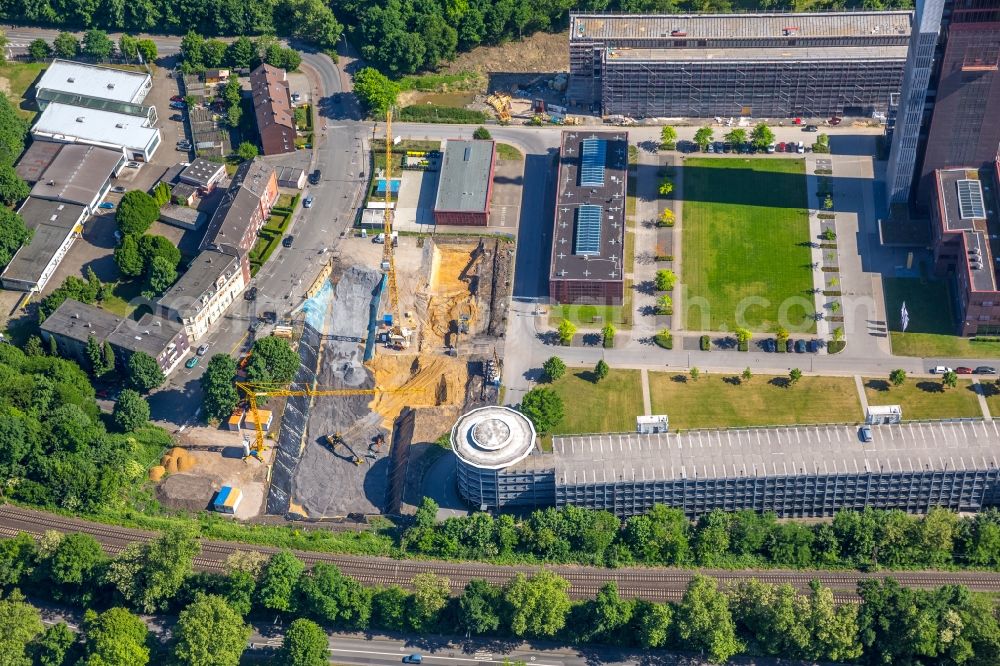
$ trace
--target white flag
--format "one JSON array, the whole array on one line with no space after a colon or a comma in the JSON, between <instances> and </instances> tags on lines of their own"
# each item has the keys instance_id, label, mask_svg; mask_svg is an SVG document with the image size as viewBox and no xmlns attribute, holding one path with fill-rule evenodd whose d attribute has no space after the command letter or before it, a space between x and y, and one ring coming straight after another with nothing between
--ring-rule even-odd
<instances>
[{"instance_id":1,"label":"white flag","mask_svg":"<svg viewBox=\"0 0 1000 666\"><path fill-rule=\"evenodd\" d=\"M909 321L909 315L904 301L901 308L901 320L902 330L905 332L908 327Z\"/></svg>"}]
</instances>

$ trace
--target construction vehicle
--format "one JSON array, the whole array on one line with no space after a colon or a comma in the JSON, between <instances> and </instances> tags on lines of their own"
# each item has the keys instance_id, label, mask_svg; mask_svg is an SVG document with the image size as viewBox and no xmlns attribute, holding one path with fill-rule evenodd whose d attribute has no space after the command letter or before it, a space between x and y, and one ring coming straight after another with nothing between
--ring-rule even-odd
<instances>
[{"instance_id":1,"label":"construction vehicle","mask_svg":"<svg viewBox=\"0 0 1000 666\"><path fill-rule=\"evenodd\" d=\"M497 353L495 345L494 347L492 359L487 359L485 366L485 375L486 383L492 385L500 387L502 371L502 365Z\"/></svg>"},{"instance_id":2,"label":"construction vehicle","mask_svg":"<svg viewBox=\"0 0 1000 666\"><path fill-rule=\"evenodd\" d=\"M237 382L236 385L244 394L255 424L255 436L252 442L247 442L243 459L245 463L251 456L264 463L263 454L267 449L265 445L265 435L261 422L258 405L258 398L306 396L313 397L375 395L383 393L415 393L425 390L412 388L384 389L378 387L365 389L325 388L313 385L302 388L294 388L288 383L257 383Z\"/></svg>"},{"instance_id":3,"label":"construction vehicle","mask_svg":"<svg viewBox=\"0 0 1000 666\"><path fill-rule=\"evenodd\" d=\"M499 123L509 123L511 119L511 96L505 93L495 93L488 96L486 101L496 112Z\"/></svg>"},{"instance_id":4,"label":"construction vehicle","mask_svg":"<svg viewBox=\"0 0 1000 666\"><path fill-rule=\"evenodd\" d=\"M392 120L392 108L386 111L385 154L385 171L383 176L385 184L383 231L381 235L383 239L390 239L394 242L384 242L383 256L381 268L386 277L389 295L389 302L388 313L386 320L390 327L390 340L393 345L399 348L405 348L409 347L411 331L395 320L399 308L398 289L394 255L397 235L392 230L391 186L392 164L392 150L393 142L391 126Z\"/></svg>"}]
</instances>

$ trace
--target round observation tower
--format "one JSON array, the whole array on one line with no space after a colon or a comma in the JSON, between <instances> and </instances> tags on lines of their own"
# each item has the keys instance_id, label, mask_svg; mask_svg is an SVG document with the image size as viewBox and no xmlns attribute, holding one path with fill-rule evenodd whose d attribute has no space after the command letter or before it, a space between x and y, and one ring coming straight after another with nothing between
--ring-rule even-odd
<instances>
[{"instance_id":1,"label":"round observation tower","mask_svg":"<svg viewBox=\"0 0 1000 666\"><path fill-rule=\"evenodd\" d=\"M502 471L524 459L533 451L536 433L531 421L518 411L506 407L488 406L470 411L459 418L451 432L451 446L457 458L457 474L458 490L461 497L471 504L481 508L499 508L505 504L501 478Z\"/></svg>"}]
</instances>

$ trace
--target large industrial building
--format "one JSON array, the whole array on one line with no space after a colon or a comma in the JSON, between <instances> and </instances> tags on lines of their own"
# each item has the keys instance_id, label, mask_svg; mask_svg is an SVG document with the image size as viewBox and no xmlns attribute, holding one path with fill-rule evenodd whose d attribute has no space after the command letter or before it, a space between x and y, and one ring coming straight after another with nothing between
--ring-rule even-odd
<instances>
[{"instance_id":1,"label":"large industrial building","mask_svg":"<svg viewBox=\"0 0 1000 666\"><path fill-rule=\"evenodd\" d=\"M656 503L678 508L694 519L715 509L773 511L780 517L826 517L841 509L896 508L917 514L937 505L958 511L973 511L1000 504L1000 429L995 422L974 421L872 425L873 441L861 442L857 426L797 426L743 430L718 430L647 434L627 433L554 437L552 453L540 453L525 417L506 408L491 407L464 414L452 431L451 442L457 458L459 494L473 507L494 510L570 505L610 511L622 518L646 512Z\"/></svg>"},{"instance_id":2,"label":"large industrial building","mask_svg":"<svg viewBox=\"0 0 1000 666\"><path fill-rule=\"evenodd\" d=\"M624 252L628 135L624 132L599 132L577 130L562 132L559 160L549 281L549 295L551 303L621 304L624 294L623 260Z\"/></svg>"},{"instance_id":3,"label":"large industrial building","mask_svg":"<svg viewBox=\"0 0 1000 666\"><path fill-rule=\"evenodd\" d=\"M445 141L433 214L437 225L458 225L487 226L489 221L496 157L495 142L491 140L466 140L450 139Z\"/></svg>"},{"instance_id":4,"label":"large industrial building","mask_svg":"<svg viewBox=\"0 0 1000 666\"><path fill-rule=\"evenodd\" d=\"M635 15L577 14L570 17L570 80L566 98L570 104L584 106L608 115L639 117L705 117L722 116L791 117L864 116L887 111L891 96L900 90L911 30L912 11L885 12L787 13L715 15Z\"/></svg>"}]
</instances>

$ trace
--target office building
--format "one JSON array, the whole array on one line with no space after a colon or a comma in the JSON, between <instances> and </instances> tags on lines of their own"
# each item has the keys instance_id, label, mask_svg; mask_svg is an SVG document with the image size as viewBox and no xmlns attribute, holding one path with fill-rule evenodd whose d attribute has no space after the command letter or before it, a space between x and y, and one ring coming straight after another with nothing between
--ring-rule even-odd
<instances>
[{"instance_id":1,"label":"office building","mask_svg":"<svg viewBox=\"0 0 1000 666\"><path fill-rule=\"evenodd\" d=\"M450 139L445 141L433 214L436 225L458 225L487 226L489 221L496 156L494 140L464 140Z\"/></svg>"},{"instance_id":2,"label":"office building","mask_svg":"<svg viewBox=\"0 0 1000 666\"><path fill-rule=\"evenodd\" d=\"M599 132L576 130L562 132L556 188L549 284L549 295L551 303L621 304L624 294L623 259L624 253L628 134L624 132Z\"/></svg>"},{"instance_id":3,"label":"office building","mask_svg":"<svg viewBox=\"0 0 1000 666\"><path fill-rule=\"evenodd\" d=\"M567 102L588 107L607 115L639 117L828 117L834 115L868 116L887 112L891 95L899 93L911 30L912 12L861 12L683 15L574 14L570 20L570 77Z\"/></svg>"},{"instance_id":4,"label":"office building","mask_svg":"<svg viewBox=\"0 0 1000 666\"><path fill-rule=\"evenodd\" d=\"M0 275L0 281L5 289L29 292L40 292L46 285L77 238L81 236L88 209L81 205L28 197L18 211L26 226L33 234L30 242L21 246Z\"/></svg>"}]
</instances>

